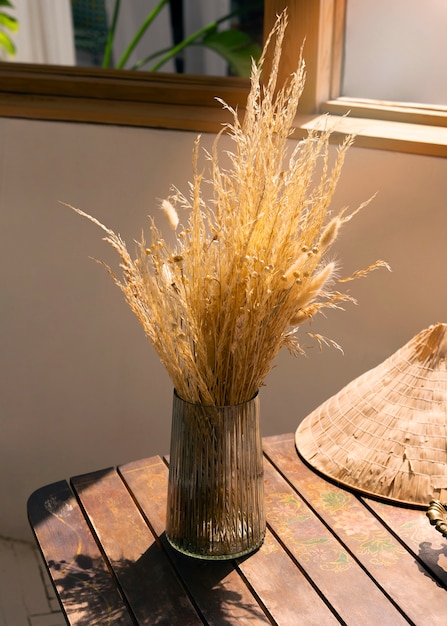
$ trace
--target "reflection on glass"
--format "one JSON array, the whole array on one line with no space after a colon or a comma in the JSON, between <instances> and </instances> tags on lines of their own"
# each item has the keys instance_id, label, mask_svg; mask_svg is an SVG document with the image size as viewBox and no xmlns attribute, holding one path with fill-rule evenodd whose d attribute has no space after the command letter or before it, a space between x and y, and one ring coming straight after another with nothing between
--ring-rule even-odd
<instances>
[{"instance_id":1,"label":"reflection on glass","mask_svg":"<svg viewBox=\"0 0 447 626\"><path fill-rule=\"evenodd\" d=\"M12 0L13 7L9 9L20 25L19 32L13 36L17 54L10 59L20 62L86 66L216 75L249 75L252 57L258 58L262 42L263 1L257 0L142 0Z\"/></svg>"},{"instance_id":2,"label":"reflection on glass","mask_svg":"<svg viewBox=\"0 0 447 626\"><path fill-rule=\"evenodd\" d=\"M447 2L443 0L372 0L347 0L344 66L341 96L440 105L447 105L447 40L445 35L447 20Z\"/></svg>"}]
</instances>

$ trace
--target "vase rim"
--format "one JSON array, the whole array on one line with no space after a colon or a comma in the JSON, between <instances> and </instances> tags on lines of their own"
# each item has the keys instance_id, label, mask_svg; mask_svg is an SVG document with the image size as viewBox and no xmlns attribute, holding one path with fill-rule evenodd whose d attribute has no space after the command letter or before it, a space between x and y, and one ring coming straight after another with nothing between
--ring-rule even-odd
<instances>
[{"instance_id":1,"label":"vase rim","mask_svg":"<svg viewBox=\"0 0 447 626\"><path fill-rule=\"evenodd\" d=\"M220 409L226 409L230 407L234 407L241 406L245 405L253 401L257 398L259 394L259 390L257 390L253 396L249 399L235 404L225 405L221 405L205 404L197 403L186 400L178 393L176 388L174 386L174 396L183 402L190 405L195 406L199 406L207 408Z\"/></svg>"}]
</instances>

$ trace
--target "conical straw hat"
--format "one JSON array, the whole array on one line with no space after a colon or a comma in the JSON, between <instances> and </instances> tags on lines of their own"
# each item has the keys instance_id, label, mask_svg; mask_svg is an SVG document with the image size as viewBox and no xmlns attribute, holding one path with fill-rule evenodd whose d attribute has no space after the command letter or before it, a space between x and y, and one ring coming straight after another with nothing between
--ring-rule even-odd
<instances>
[{"instance_id":1,"label":"conical straw hat","mask_svg":"<svg viewBox=\"0 0 447 626\"><path fill-rule=\"evenodd\" d=\"M447 324L438 323L421 332L380 365L357 378L307 416L297 429L295 439L298 451L305 461L319 472L343 485L367 494L412 505L427 506L432 499L447 501Z\"/></svg>"}]
</instances>

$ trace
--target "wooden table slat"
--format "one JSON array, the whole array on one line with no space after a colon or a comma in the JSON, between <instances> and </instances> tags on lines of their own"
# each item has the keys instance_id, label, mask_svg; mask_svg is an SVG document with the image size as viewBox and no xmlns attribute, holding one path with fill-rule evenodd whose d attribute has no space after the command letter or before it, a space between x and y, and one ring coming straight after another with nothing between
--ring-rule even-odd
<instances>
[{"instance_id":1,"label":"wooden table slat","mask_svg":"<svg viewBox=\"0 0 447 626\"><path fill-rule=\"evenodd\" d=\"M327 626L339 623L355 626L413 624L417 626L444 626L447 619L447 541L429 525L424 511L398 506L354 493L314 472L297 454L292 433L263 439L266 495L267 532L264 544L258 551L244 558L225 561L203 561L182 555L169 546L165 533L168 477L167 460L154 457L71 478L71 488L65 480L39 489L30 496L28 504L29 519L68 622L72 626L119 626L163 624L230 626L253 626L257 624Z\"/></svg>"},{"instance_id":2,"label":"wooden table slat","mask_svg":"<svg viewBox=\"0 0 447 626\"><path fill-rule=\"evenodd\" d=\"M266 509L268 523L285 547L294 557L345 622L351 624L361 623L374 625L379 623L392 624L406 624L407 620L403 617L346 549L307 505L300 496L273 467L267 460L265 466L266 492ZM353 580L355 582L356 594L352 593ZM368 604L363 600L368 597Z\"/></svg>"},{"instance_id":3,"label":"wooden table slat","mask_svg":"<svg viewBox=\"0 0 447 626\"><path fill-rule=\"evenodd\" d=\"M264 545L256 552L243 560L238 560L239 568L260 599L267 608L275 624L283 626L296 626L298 615L301 624L308 626L329 626L340 623L340 621L307 579L302 571L284 550L282 546L269 529L267 529Z\"/></svg>"},{"instance_id":4,"label":"wooden table slat","mask_svg":"<svg viewBox=\"0 0 447 626\"><path fill-rule=\"evenodd\" d=\"M129 492L115 469L110 469L76 477L71 480L75 492L92 525L94 531L103 548L109 563L139 625L150 624L175 624L190 625L203 623L181 585L175 573L136 506Z\"/></svg>"},{"instance_id":5,"label":"wooden table slat","mask_svg":"<svg viewBox=\"0 0 447 626\"><path fill-rule=\"evenodd\" d=\"M447 587L447 541L429 522L424 510L414 510L367 498L362 498L364 501L393 533L400 541L404 542L408 549L446 589Z\"/></svg>"},{"instance_id":6,"label":"wooden table slat","mask_svg":"<svg viewBox=\"0 0 447 626\"><path fill-rule=\"evenodd\" d=\"M426 607L430 607L430 626L444 626L446 622L447 595L445 591L430 575L420 576L420 567L413 554L409 552L363 503L361 499L351 492L325 480L310 469L300 458L295 449L293 435L264 440L264 449L268 457L305 500L310 503L314 510L369 573L409 619L417 624L423 624L428 618ZM413 509L407 509L409 517L418 512Z\"/></svg>"},{"instance_id":7,"label":"wooden table slat","mask_svg":"<svg viewBox=\"0 0 447 626\"><path fill-rule=\"evenodd\" d=\"M60 600L62 609L69 624L79 626L129 626L134 624L118 591L112 576L107 568L100 551L83 516L78 504L67 482L61 481L39 489L32 494L28 501L28 516L39 545L46 547L43 555L48 571ZM50 559L45 558L48 553L52 555Z\"/></svg>"}]
</instances>

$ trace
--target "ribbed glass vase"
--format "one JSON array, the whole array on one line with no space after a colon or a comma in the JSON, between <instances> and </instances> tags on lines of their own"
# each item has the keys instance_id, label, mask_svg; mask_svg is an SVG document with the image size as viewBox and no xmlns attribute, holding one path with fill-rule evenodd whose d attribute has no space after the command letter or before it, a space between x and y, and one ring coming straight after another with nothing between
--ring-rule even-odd
<instances>
[{"instance_id":1,"label":"ribbed glass vase","mask_svg":"<svg viewBox=\"0 0 447 626\"><path fill-rule=\"evenodd\" d=\"M183 401L174 390L170 457L167 520L166 534L170 544L181 553L204 559L230 559L250 553L262 544L265 534L264 492L262 447L259 418L259 399L257 394L252 400L239 405L219 407L199 405Z\"/></svg>"}]
</instances>

